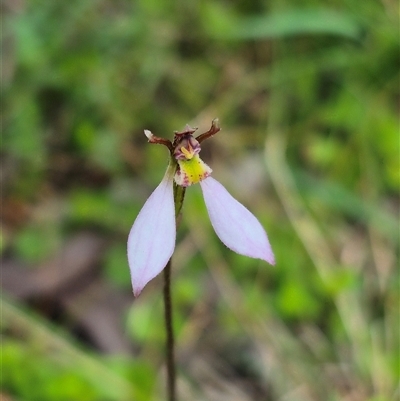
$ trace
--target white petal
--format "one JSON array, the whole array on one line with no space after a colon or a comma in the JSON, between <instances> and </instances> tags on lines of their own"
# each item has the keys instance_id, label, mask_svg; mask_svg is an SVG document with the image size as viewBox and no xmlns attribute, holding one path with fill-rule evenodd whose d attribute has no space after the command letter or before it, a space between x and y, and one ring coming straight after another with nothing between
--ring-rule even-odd
<instances>
[{"instance_id":1,"label":"white petal","mask_svg":"<svg viewBox=\"0 0 400 401\"><path fill-rule=\"evenodd\" d=\"M265 231L255 216L246 208L231 196L225 188L217 181L210 176L200 183L205 201L213 228L220 239L226 246L237 253L250 257L262 259L273 265L275 262L273 253Z\"/></svg>"},{"instance_id":2,"label":"white petal","mask_svg":"<svg viewBox=\"0 0 400 401\"><path fill-rule=\"evenodd\" d=\"M173 194L173 176L167 171L162 181L147 200L136 219L131 229L128 239L128 259L131 275L134 296L138 296L146 284L163 270L174 251L176 236L175 212Z\"/></svg>"}]
</instances>

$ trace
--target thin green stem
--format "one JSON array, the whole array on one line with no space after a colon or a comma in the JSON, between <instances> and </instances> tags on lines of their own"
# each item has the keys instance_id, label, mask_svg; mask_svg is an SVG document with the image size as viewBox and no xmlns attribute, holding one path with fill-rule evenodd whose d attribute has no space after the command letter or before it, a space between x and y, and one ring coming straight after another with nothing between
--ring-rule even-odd
<instances>
[{"instance_id":1,"label":"thin green stem","mask_svg":"<svg viewBox=\"0 0 400 401\"><path fill-rule=\"evenodd\" d=\"M167 396L168 401L176 401L176 375L174 355L174 336L172 324L172 312L171 289L171 258L167 264L164 270L164 290L163 288L165 318L166 336L166 354L167 376Z\"/></svg>"},{"instance_id":2,"label":"thin green stem","mask_svg":"<svg viewBox=\"0 0 400 401\"><path fill-rule=\"evenodd\" d=\"M185 193L185 189L187 188L180 186L176 185L174 181L174 192L175 210L175 214L177 226L179 226L179 220L180 214L183 204Z\"/></svg>"},{"instance_id":3,"label":"thin green stem","mask_svg":"<svg viewBox=\"0 0 400 401\"><path fill-rule=\"evenodd\" d=\"M164 286L163 290L164 306L165 317L166 339L166 355L167 377L167 401L176 401L176 373L174 351L173 315L172 310L171 283L172 258L171 258L164 269ZM178 227L179 217L183 204L185 192L185 187L177 186L174 182L174 192L175 212L176 224Z\"/></svg>"}]
</instances>

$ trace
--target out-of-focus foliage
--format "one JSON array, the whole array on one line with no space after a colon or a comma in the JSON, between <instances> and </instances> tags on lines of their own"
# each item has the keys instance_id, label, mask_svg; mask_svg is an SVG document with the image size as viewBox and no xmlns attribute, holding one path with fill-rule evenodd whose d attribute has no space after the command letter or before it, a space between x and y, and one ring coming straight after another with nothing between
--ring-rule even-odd
<instances>
[{"instance_id":1,"label":"out-of-focus foliage","mask_svg":"<svg viewBox=\"0 0 400 401\"><path fill-rule=\"evenodd\" d=\"M276 267L233 254L218 241L208 220L199 187L188 188L174 263L174 305L182 399L235 400L262 400L266 399L388 401L399 395L399 298L397 262L399 255L398 216L400 180L398 3L392 0L275 1L231 1L171 2L164 0L73 0L69 2L29 0L25 2L4 2L2 94L2 259L19 262L31 273L52 257L75 232L90 231L105 239L104 253L97 264L97 279L120 294L131 294L125 246L128 231L145 200L164 174L168 154L162 147L146 145L143 128L165 138L188 123L207 131L214 116L220 119L222 131L204 145L202 154L217 178L264 223L276 256ZM160 399L162 393L163 325L160 280L156 279L120 318L121 326L134 347L135 357L104 356L77 327L76 316L52 313L56 296L7 300L3 302L1 387L5 397L28 400L139 400ZM220 394L211 389L214 378L229 385ZM81 309L94 290L79 299ZM210 378L199 368L209 363ZM83 293L84 280L73 285Z\"/></svg>"}]
</instances>

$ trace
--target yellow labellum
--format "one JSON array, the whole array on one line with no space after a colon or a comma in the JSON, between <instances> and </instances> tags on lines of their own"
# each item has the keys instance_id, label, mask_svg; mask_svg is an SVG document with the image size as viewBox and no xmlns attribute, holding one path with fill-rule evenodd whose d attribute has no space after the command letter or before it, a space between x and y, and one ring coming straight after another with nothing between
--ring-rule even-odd
<instances>
[{"instance_id":1,"label":"yellow labellum","mask_svg":"<svg viewBox=\"0 0 400 401\"><path fill-rule=\"evenodd\" d=\"M186 187L199 182L203 180L209 176L212 171L210 167L202 161L197 154L192 156L192 158L188 160L178 160L179 168L175 176L175 180L177 184Z\"/></svg>"}]
</instances>

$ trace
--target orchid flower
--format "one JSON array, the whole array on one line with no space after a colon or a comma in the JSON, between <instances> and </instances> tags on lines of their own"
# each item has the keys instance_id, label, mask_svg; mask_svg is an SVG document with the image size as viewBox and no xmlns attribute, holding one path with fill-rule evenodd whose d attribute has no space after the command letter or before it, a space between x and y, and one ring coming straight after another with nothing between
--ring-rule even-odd
<instances>
[{"instance_id":1,"label":"orchid flower","mask_svg":"<svg viewBox=\"0 0 400 401\"><path fill-rule=\"evenodd\" d=\"M257 218L245 207L232 197L220 183L210 176L212 169L200 159L200 143L220 131L217 118L208 131L195 138L193 134L197 130L187 125L182 132L175 132L173 143L166 139L157 137L145 129L145 133L150 143L162 144L168 147L171 156L169 165L162 181L150 196L139 213L131 229L128 239L128 260L130 268L134 297L138 296L146 284L162 271L173 254L176 238L176 214L181 209L176 203L182 203L185 189L192 184L200 183L207 210L213 227L220 240L229 248L239 254L264 260L273 265L275 264L274 256L266 233ZM176 199L180 189L181 199Z\"/></svg>"}]
</instances>

